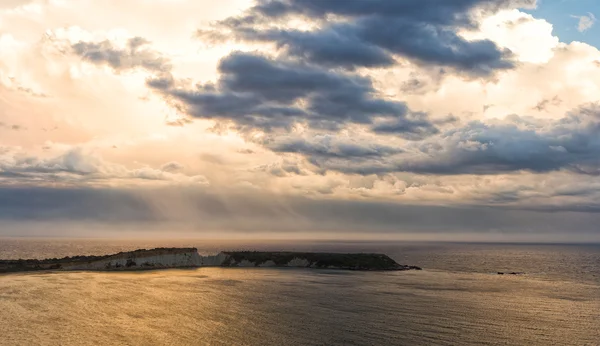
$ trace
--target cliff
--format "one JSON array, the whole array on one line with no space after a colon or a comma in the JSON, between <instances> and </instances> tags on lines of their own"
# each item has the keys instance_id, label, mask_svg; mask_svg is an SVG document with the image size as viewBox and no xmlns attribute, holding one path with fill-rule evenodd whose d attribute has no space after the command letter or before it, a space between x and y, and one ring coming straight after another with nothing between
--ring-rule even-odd
<instances>
[{"instance_id":1,"label":"cliff","mask_svg":"<svg viewBox=\"0 0 600 346\"><path fill-rule=\"evenodd\" d=\"M115 270L133 270L196 267L211 266L234 267L295 267L361 270L401 270L420 269L420 267L400 265L388 256L381 254L363 254L292 252L267 252L245 251L222 252L213 256L200 256L195 248L158 248L148 250L144 249L102 256L81 256L35 260L0 260L0 272L13 272L47 270L90 270L94 271Z\"/></svg>"},{"instance_id":2,"label":"cliff","mask_svg":"<svg viewBox=\"0 0 600 346\"><path fill-rule=\"evenodd\" d=\"M38 260L32 259L20 260L0 260L0 272L12 272L46 270L124 270L147 269L169 268L182 267L197 267L202 265L202 260L198 253L196 248L156 248L148 250L143 249L127 252L121 252L116 254L100 256L79 256Z\"/></svg>"},{"instance_id":3,"label":"cliff","mask_svg":"<svg viewBox=\"0 0 600 346\"><path fill-rule=\"evenodd\" d=\"M157 248L149 250L137 250L129 252L124 252L87 262L83 263L71 263L63 265L61 269L70 270L103 270L148 269L194 267L198 267L202 265L202 260L196 248Z\"/></svg>"}]
</instances>

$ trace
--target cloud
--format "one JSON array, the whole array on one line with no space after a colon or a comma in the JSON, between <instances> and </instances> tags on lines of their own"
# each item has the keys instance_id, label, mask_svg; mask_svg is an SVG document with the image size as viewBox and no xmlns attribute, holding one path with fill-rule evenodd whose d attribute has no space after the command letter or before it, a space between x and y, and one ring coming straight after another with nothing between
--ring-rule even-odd
<instances>
[{"instance_id":1,"label":"cloud","mask_svg":"<svg viewBox=\"0 0 600 346\"><path fill-rule=\"evenodd\" d=\"M408 172L420 174L450 175L463 174L499 174L510 172L526 171L540 173L563 170L586 175L600 175L600 142L596 139L600 133L600 107L597 103L581 107L562 118L540 127L533 122L528 122L517 116L509 117L505 123L487 124L480 121L473 121L461 127L454 127L429 138L409 145L381 146L365 143L369 139L341 144L335 137L323 136L314 137L311 141L288 138L288 139L270 142L264 146L274 151L301 154L311 163L321 170L363 175Z\"/></svg>"},{"instance_id":2,"label":"cloud","mask_svg":"<svg viewBox=\"0 0 600 346\"><path fill-rule=\"evenodd\" d=\"M350 159L358 159L366 157L381 157L400 153L404 150L384 145L369 143L363 143L349 139L342 139L337 136L331 135L319 135L309 139L286 137L276 139L265 144L266 147L276 152L287 153L298 153L312 157L336 157Z\"/></svg>"},{"instance_id":3,"label":"cloud","mask_svg":"<svg viewBox=\"0 0 600 346\"><path fill-rule=\"evenodd\" d=\"M586 14L588 15L579 16L571 15L572 18L575 18L579 20L578 24L577 29L580 32L584 32L590 29L594 26L597 21L597 19L594 14L590 13Z\"/></svg>"},{"instance_id":4,"label":"cloud","mask_svg":"<svg viewBox=\"0 0 600 346\"><path fill-rule=\"evenodd\" d=\"M398 119L382 121L378 122L373 128L373 132L381 134L404 134L403 137L412 140L419 140L435 134L439 132L438 128L435 127L434 123L429 121L424 113L414 113L409 115L406 119Z\"/></svg>"},{"instance_id":5,"label":"cloud","mask_svg":"<svg viewBox=\"0 0 600 346\"><path fill-rule=\"evenodd\" d=\"M551 99L545 99L541 101L534 107L533 108L541 112L541 111L545 111L548 109L546 109L549 105L554 106L559 106L562 102L562 100L557 96L555 96Z\"/></svg>"},{"instance_id":6,"label":"cloud","mask_svg":"<svg viewBox=\"0 0 600 346\"><path fill-rule=\"evenodd\" d=\"M413 121L407 116L410 112L403 102L389 100L379 97L370 79L362 76L334 72L297 62L285 60L277 60L255 53L234 52L221 59L218 68L221 75L216 84L199 85L194 89L179 86L173 78L153 78L148 81L148 85L182 106L189 115L196 118L229 120L235 123L239 129L249 128L270 131L274 129L289 129L298 123L316 129L326 129L339 128L349 123L368 125L373 125L376 119L395 120L404 124L404 129L398 128L395 132L401 135L413 132L423 134L422 128L433 128L424 115L417 121Z\"/></svg>"},{"instance_id":7,"label":"cloud","mask_svg":"<svg viewBox=\"0 0 600 346\"><path fill-rule=\"evenodd\" d=\"M421 173L448 174L491 174L523 170L535 172L546 172L564 169L581 174L600 175L600 162L596 157L600 152L600 143L595 139L600 133L600 105L592 104L581 108L560 119L540 128L530 125L527 129L513 124L487 125L477 121L469 123L467 126L447 131L435 141L429 141L430 146L422 145L423 158L408 159L398 164L397 169Z\"/></svg>"},{"instance_id":8,"label":"cloud","mask_svg":"<svg viewBox=\"0 0 600 346\"><path fill-rule=\"evenodd\" d=\"M171 162L166 163L160 167L162 171L171 172L178 171L184 168L184 166L177 162L173 161Z\"/></svg>"},{"instance_id":9,"label":"cloud","mask_svg":"<svg viewBox=\"0 0 600 346\"><path fill-rule=\"evenodd\" d=\"M0 157L0 197L14 202L15 208L0 213L19 215L22 222L40 209L40 219L107 220L177 220L200 229L331 229L342 234L345 229L380 229L419 228L419 220L428 220L424 230L468 227L483 229L490 224L505 226L503 218L515 217L513 227L527 226L530 219L540 229L551 220L541 211L573 211L593 213L600 209L598 118L595 102L600 91L599 51L583 42L563 43L552 32L552 24L514 8L534 2L490 0L426 1L347 1L283 0L221 3L209 7L190 2L132 0L129 11L119 11L112 2L70 2L68 12L61 2L44 1L13 11L0 10L0 22L10 29L0 36L0 112L2 147ZM203 40L232 41L232 45L198 46L191 38L190 23L218 23L199 33ZM16 194L30 189L33 196L45 187L38 200L27 201ZM469 226L470 219L489 212L496 215ZM194 197L190 190L210 193L210 198ZM157 186L174 188L148 193ZM27 131L13 131L14 124ZM445 210L434 205L455 206Z\"/></svg>"},{"instance_id":10,"label":"cloud","mask_svg":"<svg viewBox=\"0 0 600 346\"><path fill-rule=\"evenodd\" d=\"M256 167L251 170L253 172L265 172L271 175L278 177L284 177L292 175L306 175L307 173L302 169L298 163L288 160L283 160L278 162L270 164L260 166Z\"/></svg>"},{"instance_id":11,"label":"cloud","mask_svg":"<svg viewBox=\"0 0 600 346\"><path fill-rule=\"evenodd\" d=\"M11 9L26 5L27 5L33 2L33 0L3 0L0 4L0 10L3 9Z\"/></svg>"},{"instance_id":12,"label":"cloud","mask_svg":"<svg viewBox=\"0 0 600 346\"><path fill-rule=\"evenodd\" d=\"M273 42L288 55L319 65L352 69L358 67L388 67L396 64L396 57L406 58L418 64L448 67L472 76L488 76L499 70L511 69L515 66L509 51L486 39L466 40L457 33L462 29L470 29L477 26L476 10L486 12L495 12L504 8L535 5L535 1L510 1L474 0L439 2L413 0L393 2L382 0L362 2L339 3L332 1L273 0L259 2L239 17L230 17L218 23L215 30L199 30L198 35L202 38L214 41L230 39L222 30L229 29L237 39L244 41ZM319 22L314 29L304 30L276 27L269 24L288 21L293 18Z\"/></svg>"},{"instance_id":13,"label":"cloud","mask_svg":"<svg viewBox=\"0 0 600 346\"><path fill-rule=\"evenodd\" d=\"M326 32L310 32L295 30L274 29L263 32L252 29L237 28L237 35L245 40L253 41L276 42L278 46L285 49L289 55L302 58L303 60L324 66L339 67L350 69L357 67L388 67L396 64L395 59L383 49L363 42L357 36L350 36L344 32L347 28L333 28ZM198 36L204 36L201 31Z\"/></svg>"},{"instance_id":14,"label":"cloud","mask_svg":"<svg viewBox=\"0 0 600 346\"><path fill-rule=\"evenodd\" d=\"M407 94L417 94L426 92L427 82L421 79L416 78L412 78L402 82L402 84L400 88L401 91Z\"/></svg>"},{"instance_id":15,"label":"cloud","mask_svg":"<svg viewBox=\"0 0 600 346\"><path fill-rule=\"evenodd\" d=\"M169 72L171 69L170 61L157 52L154 51L147 47L150 42L142 37L133 37L128 40L126 46L121 48L117 47L110 41L106 40L99 42L88 42L80 41L72 45L73 52L80 56L85 60L95 64L107 65L117 71L123 71L140 68L155 72Z\"/></svg>"},{"instance_id":16,"label":"cloud","mask_svg":"<svg viewBox=\"0 0 600 346\"><path fill-rule=\"evenodd\" d=\"M0 176L14 178L9 180L0 180L0 185L11 184L38 184L55 183L80 184L99 182L109 182L113 180L143 180L166 181L177 183L188 183L202 185L208 185L208 180L201 175L191 176L175 173L174 163L166 164L160 169L156 169L146 166L134 169L129 169L125 166L105 161L99 156L76 147L71 148L56 156L46 158L42 158L22 153L12 148L3 148L0 152Z\"/></svg>"},{"instance_id":17,"label":"cloud","mask_svg":"<svg viewBox=\"0 0 600 346\"><path fill-rule=\"evenodd\" d=\"M14 124L12 125L7 124L3 122L0 122L0 129L7 129L15 131L25 130L24 129L21 125Z\"/></svg>"}]
</instances>

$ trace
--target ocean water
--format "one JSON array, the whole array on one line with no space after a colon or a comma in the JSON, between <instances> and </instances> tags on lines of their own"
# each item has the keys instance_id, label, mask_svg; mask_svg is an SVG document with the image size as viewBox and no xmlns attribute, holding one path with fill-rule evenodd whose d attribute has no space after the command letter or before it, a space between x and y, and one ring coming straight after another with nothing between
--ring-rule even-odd
<instances>
[{"instance_id":1,"label":"ocean water","mask_svg":"<svg viewBox=\"0 0 600 346\"><path fill-rule=\"evenodd\" d=\"M122 273L61 272L0 275L0 345L600 345L600 245L481 244L364 242L298 242L282 244L268 242L226 243L187 240L123 241L53 239L0 239L0 258L55 257L78 254L104 254L143 247L168 246L197 246L202 253L213 253L223 248L236 249L242 248L354 252L384 252L403 264L422 265L423 271L391 272L361 272L326 270L258 268L206 268ZM523 276L497 275L496 271L524 271Z\"/></svg>"}]
</instances>

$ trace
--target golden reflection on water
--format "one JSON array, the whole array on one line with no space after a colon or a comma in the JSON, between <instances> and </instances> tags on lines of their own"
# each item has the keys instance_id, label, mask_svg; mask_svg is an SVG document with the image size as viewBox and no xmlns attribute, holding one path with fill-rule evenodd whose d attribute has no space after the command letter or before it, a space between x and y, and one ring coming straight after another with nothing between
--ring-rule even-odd
<instances>
[{"instance_id":1,"label":"golden reflection on water","mask_svg":"<svg viewBox=\"0 0 600 346\"><path fill-rule=\"evenodd\" d=\"M199 268L192 270L173 270L127 273L92 273L84 272L0 275L0 345L222 345L387 344L527 344L596 345L600 339L600 286L562 281L544 281L531 278L436 271L373 273L304 270Z\"/></svg>"}]
</instances>

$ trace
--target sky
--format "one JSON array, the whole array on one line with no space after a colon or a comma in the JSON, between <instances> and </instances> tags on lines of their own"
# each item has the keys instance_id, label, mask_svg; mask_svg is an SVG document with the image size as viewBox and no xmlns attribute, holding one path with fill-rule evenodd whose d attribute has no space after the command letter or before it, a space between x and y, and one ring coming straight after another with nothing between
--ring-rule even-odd
<instances>
[{"instance_id":1,"label":"sky","mask_svg":"<svg viewBox=\"0 0 600 346\"><path fill-rule=\"evenodd\" d=\"M537 18L543 19L553 24L553 34L561 38L561 42L570 43L574 41L580 41L596 47L600 47L600 27L597 22L600 14L600 4L594 0L538 0L536 8L523 11L530 14Z\"/></svg>"},{"instance_id":2,"label":"sky","mask_svg":"<svg viewBox=\"0 0 600 346\"><path fill-rule=\"evenodd\" d=\"M600 240L600 148L600 7L595 0L347 0L241 0L201 1L171 0L4 0L0 2L0 236L107 236L152 234L164 236L191 235L218 237L244 237L584 242Z\"/></svg>"}]
</instances>

